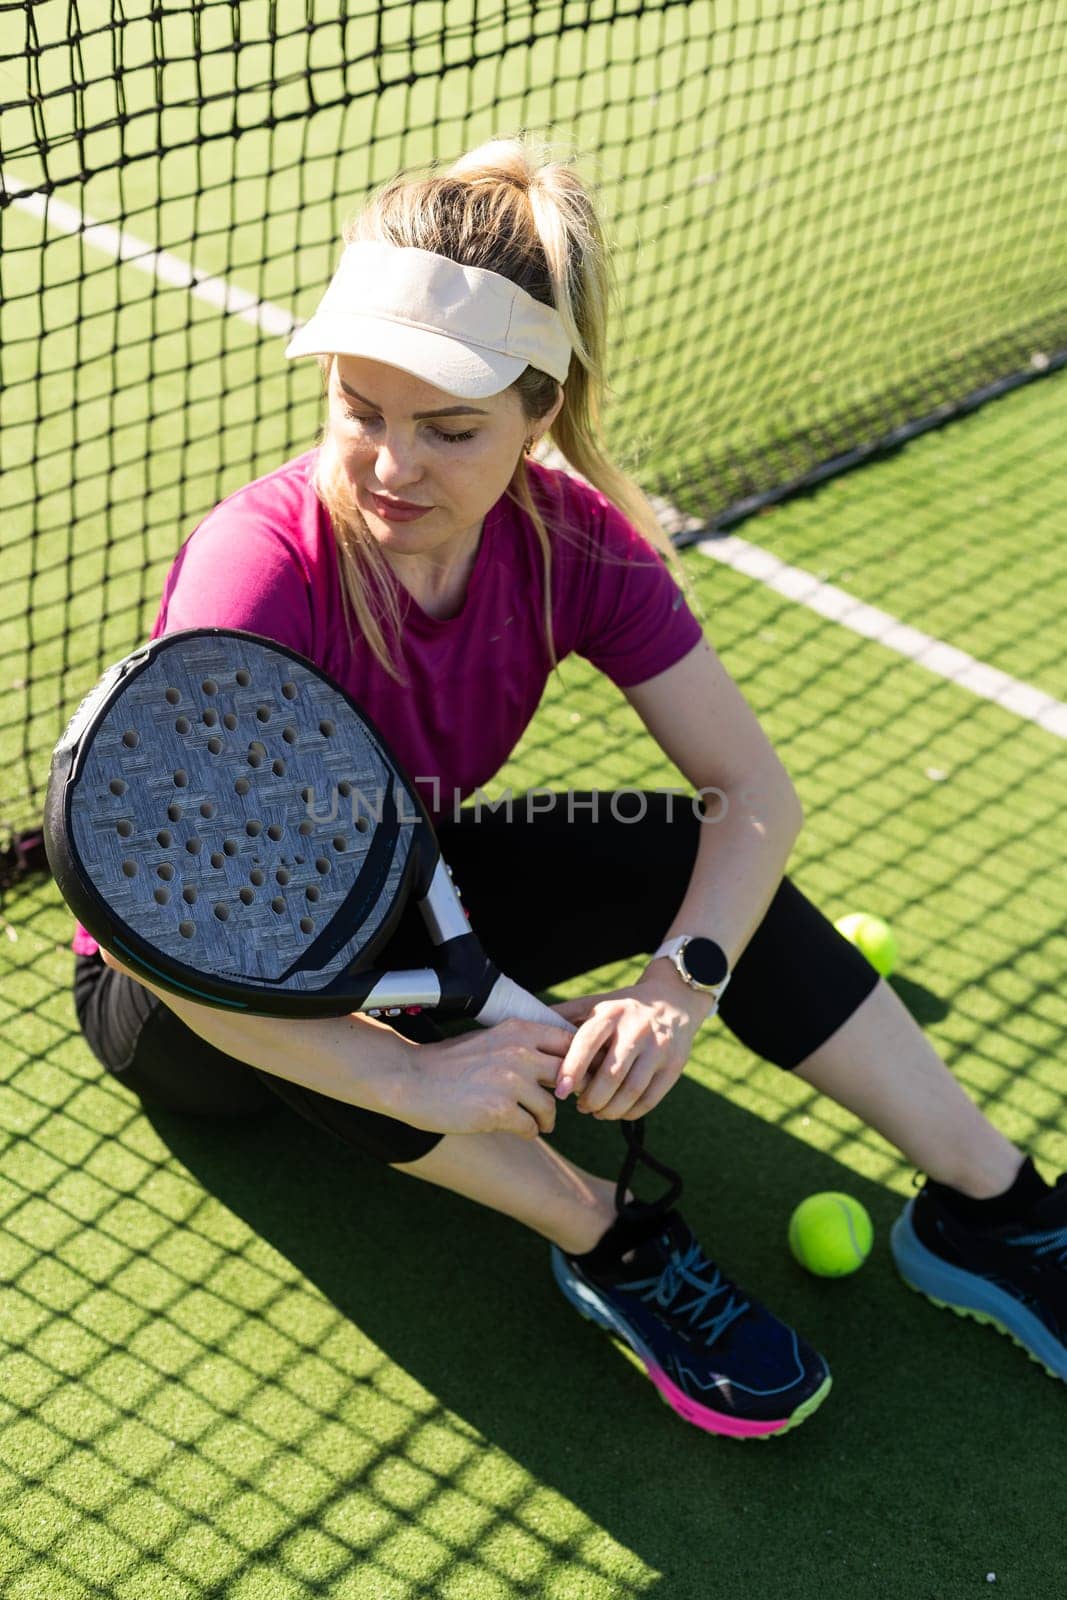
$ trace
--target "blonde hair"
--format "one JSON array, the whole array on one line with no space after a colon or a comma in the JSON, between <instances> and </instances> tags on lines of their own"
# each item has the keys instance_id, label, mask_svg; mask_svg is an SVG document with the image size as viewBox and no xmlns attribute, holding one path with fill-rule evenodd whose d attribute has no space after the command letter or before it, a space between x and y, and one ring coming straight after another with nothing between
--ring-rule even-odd
<instances>
[{"instance_id":1,"label":"blonde hair","mask_svg":"<svg viewBox=\"0 0 1067 1600\"><path fill-rule=\"evenodd\" d=\"M462 264L497 272L558 311L573 350L562 406L550 429L552 442L577 474L597 488L665 555L680 578L678 559L644 492L610 457L602 438L601 421L606 393L607 319L614 288L604 234L593 200L571 159L556 159L545 140L527 134L492 140L462 156L443 172L419 178L402 173L383 187L344 231L344 241L379 240L440 254ZM400 677L386 643L385 626L399 643L402 618L395 585L387 581L387 563L361 516L327 434L320 448L315 487L332 518L345 601L376 658L395 677ZM524 456L520 456L506 493L529 515L541 548L544 575L543 616L550 659L557 664L551 625L551 547L548 530L531 493ZM531 426L551 410L560 388L552 377L529 365L512 386ZM333 357L325 357L321 362L327 384Z\"/></svg>"}]
</instances>

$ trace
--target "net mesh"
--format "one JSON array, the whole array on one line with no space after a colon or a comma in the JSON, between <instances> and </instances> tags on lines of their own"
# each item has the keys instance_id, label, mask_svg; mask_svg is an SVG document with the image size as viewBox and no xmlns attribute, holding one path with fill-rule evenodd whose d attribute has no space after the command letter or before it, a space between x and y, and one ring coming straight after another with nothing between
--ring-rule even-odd
<instances>
[{"instance_id":1,"label":"net mesh","mask_svg":"<svg viewBox=\"0 0 1067 1600\"><path fill-rule=\"evenodd\" d=\"M320 408L315 366L284 363L281 339L313 306L335 263L339 226L368 190L398 172L520 128L546 129L586 154L614 242L621 298L613 342L610 444L645 488L691 518L720 521L841 457L861 458L917 420L949 415L988 385L1060 364L1067 341L1067 132L1063 124L1066 20L1059 0L1022 0L981 9L942 3L627 3L623 0L409 0L396 4L341 0L39 1L0 5L0 339L2 346L3 583L0 604L0 830L9 835L35 822L54 737L95 674L145 634L176 547L215 500L314 441Z\"/></svg>"}]
</instances>

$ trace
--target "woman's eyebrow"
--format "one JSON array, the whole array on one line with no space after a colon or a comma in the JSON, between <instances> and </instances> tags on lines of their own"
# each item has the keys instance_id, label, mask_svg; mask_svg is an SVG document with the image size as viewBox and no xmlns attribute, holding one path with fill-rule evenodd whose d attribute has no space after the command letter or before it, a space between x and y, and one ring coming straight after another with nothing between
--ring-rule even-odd
<instances>
[{"instance_id":1,"label":"woman's eyebrow","mask_svg":"<svg viewBox=\"0 0 1067 1600\"><path fill-rule=\"evenodd\" d=\"M490 415L487 411L468 405L462 405L421 413L413 413L413 420L421 420L437 417L456 416L473 414L480 415ZM338 378L339 385L348 396L361 402L376 411L380 411L380 407L348 386L344 381Z\"/></svg>"}]
</instances>

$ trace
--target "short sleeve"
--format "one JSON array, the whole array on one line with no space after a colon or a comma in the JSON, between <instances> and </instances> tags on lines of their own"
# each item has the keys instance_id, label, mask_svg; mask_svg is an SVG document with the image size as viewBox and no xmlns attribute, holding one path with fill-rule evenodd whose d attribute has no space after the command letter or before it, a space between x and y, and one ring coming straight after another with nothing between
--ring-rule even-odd
<instances>
[{"instance_id":1,"label":"short sleeve","mask_svg":"<svg viewBox=\"0 0 1067 1600\"><path fill-rule=\"evenodd\" d=\"M620 510L587 485L576 485L585 524L574 601L580 591L580 614L574 619L573 648L622 689L634 686L668 669L691 651L704 635L701 627L663 556L629 521Z\"/></svg>"},{"instance_id":2,"label":"short sleeve","mask_svg":"<svg viewBox=\"0 0 1067 1600\"><path fill-rule=\"evenodd\" d=\"M296 486L276 475L230 497L214 508L186 540L167 576L152 637L184 629L217 626L255 632L307 655L313 655L315 588Z\"/></svg>"}]
</instances>

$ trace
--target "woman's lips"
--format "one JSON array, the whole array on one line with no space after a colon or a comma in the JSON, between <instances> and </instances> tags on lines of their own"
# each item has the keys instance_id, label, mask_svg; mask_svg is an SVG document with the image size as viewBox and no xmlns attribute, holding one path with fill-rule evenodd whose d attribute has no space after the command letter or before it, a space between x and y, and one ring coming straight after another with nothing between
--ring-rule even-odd
<instances>
[{"instance_id":1,"label":"woman's lips","mask_svg":"<svg viewBox=\"0 0 1067 1600\"><path fill-rule=\"evenodd\" d=\"M389 521L406 522L416 520L433 508L428 505L416 505L399 501L384 500L375 495L371 495L376 510L382 518Z\"/></svg>"}]
</instances>

